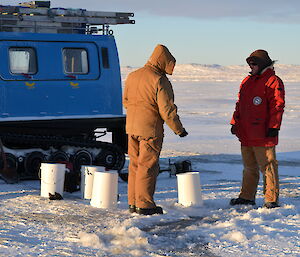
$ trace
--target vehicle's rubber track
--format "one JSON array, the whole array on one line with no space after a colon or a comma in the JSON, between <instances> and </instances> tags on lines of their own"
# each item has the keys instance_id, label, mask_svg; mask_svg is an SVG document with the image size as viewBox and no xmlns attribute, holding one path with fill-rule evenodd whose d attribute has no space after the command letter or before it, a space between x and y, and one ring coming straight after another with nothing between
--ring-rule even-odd
<instances>
[{"instance_id":1,"label":"vehicle's rubber track","mask_svg":"<svg viewBox=\"0 0 300 257\"><path fill-rule=\"evenodd\" d=\"M67 146L83 148L92 148L101 149L100 155L97 159L95 164L103 164L107 168L120 171L123 167L125 162L125 155L119 146L108 142L103 142L88 138L89 139L68 138L57 136L49 136L29 135L7 134L0 134L3 144L8 147L11 145L18 146L16 147L24 149L37 148L48 149L52 147L59 149L64 146ZM111 162L106 162L106 158L109 154Z\"/></svg>"}]
</instances>

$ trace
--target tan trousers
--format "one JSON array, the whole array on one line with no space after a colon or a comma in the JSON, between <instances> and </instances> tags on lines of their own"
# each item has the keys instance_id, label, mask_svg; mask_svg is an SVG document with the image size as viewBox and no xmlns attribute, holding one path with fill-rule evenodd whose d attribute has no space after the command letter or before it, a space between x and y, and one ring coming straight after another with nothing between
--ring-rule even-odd
<instances>
[{"instance_id":1,"label":"tan trousers","mask_svg":"<svg viewBox=\"0 0 300 257\"><path fill-rule=\"evenodd\" d=\"M259 170L263 173L263 189L265 200L265 202L278 202L279 192L278 163L276 159L275 147L248 147L242 146L241 151L244 165L242 186L241 191L239 197L249 200L254 200L256 195L257 188L259 181Z\"/></svg>"},{"instance_id":2,"label":"tan trousers","mask_svg":"<svg viewBox=\"0 0 300 257\"><path fill-rule=\"evenodd\" d=\"M159 156L161 151L163 139L158 137L152 138L145 138L138 136L128 135L128 154L130 159L129 166L128 191L128 205L134 205L139 208L155 208L156 206L153 197L155 191L156 181L157 177L159 173Z\"/></svg>"}]
</instances>

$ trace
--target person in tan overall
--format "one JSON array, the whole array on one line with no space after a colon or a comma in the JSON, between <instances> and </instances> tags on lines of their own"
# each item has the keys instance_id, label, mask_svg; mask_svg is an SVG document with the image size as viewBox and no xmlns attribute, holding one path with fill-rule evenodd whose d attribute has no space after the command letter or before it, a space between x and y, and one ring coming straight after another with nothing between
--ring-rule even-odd
<instances>
[{"instance_id":1,"label":"person in tan overall","mask_svg":"<svg viewBox=\"0 0 300 257\"><path fill-rule=\"evenodd\" d=\"M163 123L165 122L178 136L183 137L188 134L184 128L177 114L177 108L174 102L174 95L172 86L166 75L167 74L171 75L174 69L176 60L165 46L161 45L157 45L145 66L129 74L125 82L125 86L123 98L123 104L127 111L126 124L126 132L128 136L129 173L128 184L128 197L129 211L144 215L163 214L162 208L156 205L153 198L156 184L156 180L159 173L159 158L162 146L164 134Z\"/></svg>"},{"instance_id":2,"label":"person in tan overall","mask_svg":"<svg viewBox=\"0 0 300 257\"><path fill-rule=\"evenodd\" d=\"M254 205L257 188L259 180L259 170L262 171L264 184L264 196L265 200L264 207L269 208L274 208L279 207L279 189L278 164L276 157L275 147L278 143L278 136L281 125L285 104L285 94L284 85L282 81L275 73L273 66L274 62L270 58L267 51L260 49L253 52L246 60L251 70L250 74L242 81L236 106L231 122L231 133L236 135L241 143L241 150L244 167L242 185L241 191L238 198L231 199L230 205Z\"/></svg>"}]
</instances>

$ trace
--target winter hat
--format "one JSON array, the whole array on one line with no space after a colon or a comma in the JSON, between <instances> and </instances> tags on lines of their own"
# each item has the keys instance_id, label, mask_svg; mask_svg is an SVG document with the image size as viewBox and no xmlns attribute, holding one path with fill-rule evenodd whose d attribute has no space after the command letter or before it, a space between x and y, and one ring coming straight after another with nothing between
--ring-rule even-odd
<instances>
[{"instance_id":1,"label":"winter hat","mask_svg":"<svg viewBox=\"0 0 300 257\"><path fill-rule=\"evenodd\" d=\"M257 64L259 66L260 70L262 70L267 67L273 64L275 62L270 59L270 58L267 51L259 49L251 53L251 54L246 60L248 64L252 61L253 62Z\"/></svg>"}]
</instances>

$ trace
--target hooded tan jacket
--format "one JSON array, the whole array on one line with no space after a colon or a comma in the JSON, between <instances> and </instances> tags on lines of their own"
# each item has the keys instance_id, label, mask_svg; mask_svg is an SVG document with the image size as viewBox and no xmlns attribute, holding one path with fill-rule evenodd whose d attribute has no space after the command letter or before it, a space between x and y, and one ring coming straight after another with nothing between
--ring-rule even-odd
<instances>
[{"instance_id":1,"label":"hooded tan jacket","mask_svg":"<svg viewBox=\"0 0 300 257\"><path fill-rule=\"evenodd\" d=\"M163 137L163 125L165 121L175 134L181 134L184 130L177 113L177 108L174 102L174 95L172 86L165 73L172 75L176 60L165 46L161 45L157 45L145 66L129 74L126 80L123 98L123 106L127 109L126 128L126 133L138 136L149 137Z\"/></svg>"}]
</instances>

